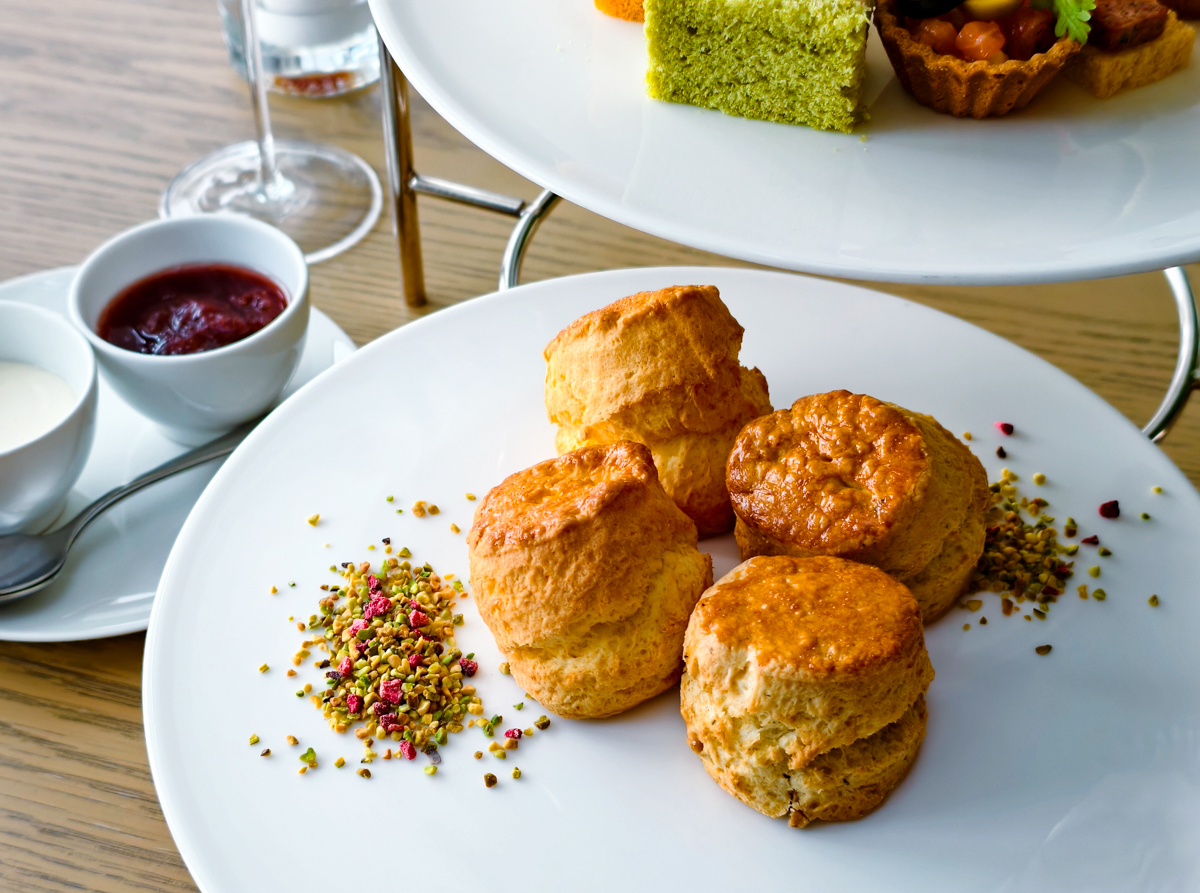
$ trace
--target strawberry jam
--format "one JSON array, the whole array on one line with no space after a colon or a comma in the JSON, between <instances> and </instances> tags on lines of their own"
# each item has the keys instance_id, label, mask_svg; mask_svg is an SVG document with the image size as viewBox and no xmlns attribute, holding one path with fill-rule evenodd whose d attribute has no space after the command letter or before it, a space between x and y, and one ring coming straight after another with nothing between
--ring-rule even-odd
<instances>
[{"instance_id":1,"label":"strawberry jam","mask_svg":"<svg viewBox=\"0 0 1200 893\"><path fill-rule=\"evenodd\" d=\"M266 277L245 268L220 264L205 264L166 269L144 278L127 287L109 302L100 315L97 332L101 338L121 348L148 354L173 355L208 351L239 341L262 328L278 316L287 306L287 296L281 287Z\"/></svg>"}]
</instances>

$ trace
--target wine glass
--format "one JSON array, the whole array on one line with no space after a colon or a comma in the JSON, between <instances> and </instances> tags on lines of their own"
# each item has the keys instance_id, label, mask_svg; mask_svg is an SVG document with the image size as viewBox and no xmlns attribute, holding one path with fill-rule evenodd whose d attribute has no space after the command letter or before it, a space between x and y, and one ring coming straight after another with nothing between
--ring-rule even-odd
<instances>
[{"instance_id":1,"label":"wine glass","mask_svg":"<svg viewBox=\"0 0 1200 893\"><path fill-rule=\"evenodd\" d=\"M299 244L310 264L326 260L357 244L374 226L382 209L382 189L376 172L360 157L337 147L296 140L276 140L272 134L254 0L240 0L246 65L258 139L227 146L187 166L174 178L160 200L159 213L162 218L221 212L243 213L279 227Z\"/></svg>"}]
</instances>

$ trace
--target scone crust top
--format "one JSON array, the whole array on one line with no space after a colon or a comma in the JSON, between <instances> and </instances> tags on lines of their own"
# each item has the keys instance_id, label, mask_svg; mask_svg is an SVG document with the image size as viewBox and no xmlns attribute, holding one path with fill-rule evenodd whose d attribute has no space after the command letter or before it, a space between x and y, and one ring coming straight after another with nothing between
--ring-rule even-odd
<instances>
[{"instance_id":1,"label":"scone crust top","mask_svg":"<svg viewBox=\"0 0 1200 893\"><path fill-rule=\"evenodd\" d=\"M910 518L930 480L930 465L920 428L900 409L869 396L842 390L800 398L791 407L748 423L737 439L728 465L727 482L735 511L744 521L767 534L813 552L847 554L868 549Z\"/></svg>"},{"instance_id":2,"label":"scone crust top","mask_svg":"<svg viewBox=\"0 0 1200 893\"><path fill-rule=\"evenodd\" d=\"M559 333L543 351L548 365L545 392L546 406L552 422L584 428L613 422L638 434L638 440L653 441L685 433L716 431L734 420L748 418L765 398L748 401L742 393L741 372L738 360L744 330L728 310L714 286L687 285L631 295L581 317Z\"/></svg>"},{"instance_id":3,"label":"scone crust top","mask_svg":"<svg viewBox=\"0 0 1200 893\"><path fill-rule=\"evenodd\" d=\"M644 445L626 441L606 447L586 448L538 464L510 476L486 495L478 510L467 540L470 549L488 552L496 552L554 539L575 528L593 521L623 496L644 490L658 476L650 452Z\"/></svg>"},{"instance_id":4,"label":"scone crust top","mask_svg":"<svg viewBox=\"0 0 1200 893\"><path fill-rule=\"evenodd\" d=\"M923 650L923 632L919 608L907 588L877 568L834 557L795 558L784 556L759 556L746 561L709 590L695 608L689 640L709 639L710 644L728 653L752 654L756 664L773 677L809 680L864 674Z\"/></svg>"}]
</instances>

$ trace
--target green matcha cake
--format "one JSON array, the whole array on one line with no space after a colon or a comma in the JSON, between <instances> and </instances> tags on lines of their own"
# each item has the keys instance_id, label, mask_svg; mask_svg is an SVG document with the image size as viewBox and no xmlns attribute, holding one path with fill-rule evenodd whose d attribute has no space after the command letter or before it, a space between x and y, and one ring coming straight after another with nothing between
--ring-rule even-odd
<instances>
[{"instance_id":1,"label":"green matcha cake","mask_svg":"<svg viewBox=\"0 0 1200 893\"><path fill-rule=\"evenodd\" d=\"M869 20L875 0L645 0L645 29L649 55L648 90L653 98L716 109L732 115L847 132L862 118L861 98Z\"/></svg>"}]
</instances>

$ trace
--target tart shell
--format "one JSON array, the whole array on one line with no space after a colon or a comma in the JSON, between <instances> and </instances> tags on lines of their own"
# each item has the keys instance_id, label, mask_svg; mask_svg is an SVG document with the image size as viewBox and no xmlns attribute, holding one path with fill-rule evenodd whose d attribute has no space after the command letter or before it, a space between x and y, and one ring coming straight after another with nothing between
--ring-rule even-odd
<instances>
[{"instance_id":1,"label":"tart shell","mask_svg":"<svg viewBox=\"0 0 1200 893\"><path fill-rule=\"evenodd\" d=\"M897 15L893 0L880 0L875 9L875 23L883 44L897 77L904 89L920 103L940 112L979 119L1004 115L1027 105L1044 85L1050 81L1081 48L1080 44L1067 37L1060 38L1047 52L1036 54L1028 61L1012 60L992 65L982 61L969 62L953 56L940 54L914 38Z\"/></svg>"}]
</instances>

